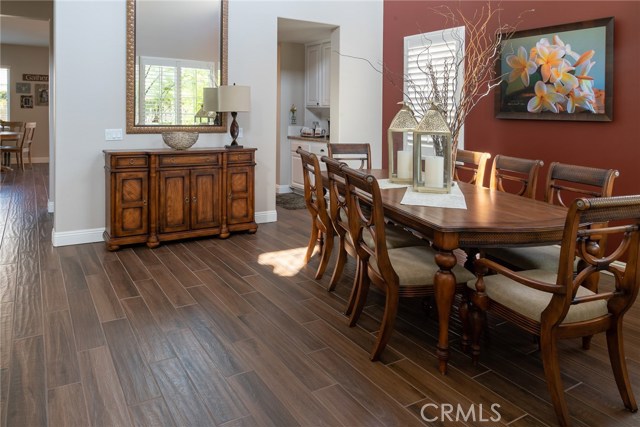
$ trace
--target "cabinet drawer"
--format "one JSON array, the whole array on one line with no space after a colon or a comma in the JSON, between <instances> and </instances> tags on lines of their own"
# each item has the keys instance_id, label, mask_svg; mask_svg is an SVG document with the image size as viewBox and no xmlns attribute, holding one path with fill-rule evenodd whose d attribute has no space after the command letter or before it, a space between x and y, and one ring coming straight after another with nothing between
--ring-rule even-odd
<instances>
[{"instance_id":1,"label":"cabinet drawer","mask_svg":"<svg viewBox=\"0 0 640 427\"><path fill-rule=\"evenodd\" d=\"M114 166L112 166L116 168L139 167L148 167L148 156L119 156L114 158Z\"/></svg>"},{"instance_id":2,"label":"cabinet drawer","mask_svg":"<svg viewBox=\"0 0 640 427\"><path fill-rule=\"evenodd\" d=\"M159 163L160 167L193 165L217 165L220 163L218 154L190 154L188 155L165 155L159 157Z\"/></svg>"},{"instance_id":3,"label":"cabinet drawer","mask_svg":"<svg viewBox=\"0 0 640 427\"><path fill-rule=\"evenodd\" d=\"M227 162L231 164L232 163L240 163L251 162L253 159L253 153L251 152L239 152L237 153L229 153L227 158Z\"/></svg>"}]
</instances>

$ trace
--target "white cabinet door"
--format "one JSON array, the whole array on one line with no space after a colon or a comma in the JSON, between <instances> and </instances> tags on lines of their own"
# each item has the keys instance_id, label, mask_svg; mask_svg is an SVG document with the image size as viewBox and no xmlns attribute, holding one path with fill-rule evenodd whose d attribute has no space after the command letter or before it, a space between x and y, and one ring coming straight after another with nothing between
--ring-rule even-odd
<instances>
[{"instance_id":1,"label":"white cabinet door","mask_svg":"<svg viewBox=\"0 0 640 427\"><path fill-rule=\"evenodd\" d=\"M309 151L309 144L303 141L295 140L291 140L291 180L290 185L291 187L303 190L304 188L304 184L302 167L302 163L300 155L296 151L299 146L304 150Z\"/></svg>"},{"instance_id":2,"label":"white cabinet door","mask_svg":"<svg viewBox=\"0 0 640 427\"><path fill-rule=\"evenodd\" d=\"M328 107L330 106L330 88L331 66L331 43L323 43L321 46L322 53L321 70L320 76L321 80L320 84L321 90L320 95L321 93L320 102L321 106Z\"/></svg>"},{"instance_id":3,"label":"white cabinet door","mask_svg":"<svg viewBox=\"0 0 640 427\"><path fill-rule=\"evenodd\" d=\"M320 106L320 99L321 93L320 84L321 62L321 45L317 44L318 45L311 45L307 46L306 51L306 105L312 107Z\"/></svg>"}]
</instances>

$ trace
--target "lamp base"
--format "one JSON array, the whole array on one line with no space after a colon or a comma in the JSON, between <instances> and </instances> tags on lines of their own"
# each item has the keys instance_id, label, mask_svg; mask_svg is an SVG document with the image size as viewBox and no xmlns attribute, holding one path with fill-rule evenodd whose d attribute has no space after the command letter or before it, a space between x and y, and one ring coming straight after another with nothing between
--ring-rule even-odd
<instances>
[{"instance_id":1,"label":"lamp base","mask_svg":"<svg viewBox=\"0 0 640 427\"><path fill-rule=\"evenodd\" d=\"M232 122L230 126L230 134L232 139L232 143L229 145L225 145L226 150L227 149L239 149L243 148L243 146L238 144L236 140L239 134L239 126L236 120L237 112L231 112L232 118Z\"/></svg>"},{"instance_id":2,"label":"lamp base","mask_svg":"<svg viewBox=\"0 0 640 427\"><path fill-rule=\"evenodd\" d=\"M238 143L234 141L229 145L225 145L225 148L228 149L242 149L243 147L242 145L236 144Z\"/></svg>"}]
</instances>

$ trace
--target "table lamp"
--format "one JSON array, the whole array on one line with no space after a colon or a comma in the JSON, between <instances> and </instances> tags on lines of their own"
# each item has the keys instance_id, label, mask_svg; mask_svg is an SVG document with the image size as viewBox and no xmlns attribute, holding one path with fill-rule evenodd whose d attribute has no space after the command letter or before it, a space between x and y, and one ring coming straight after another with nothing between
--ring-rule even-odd
<instances>
[{"instance_id":1,"label":"table lamp","mask_svg":"<svg viewBox=\"0 0 640 427\"><path fill-rule=\"evenodd\" d=\"M232 149L243 148L236 142L239 132L239 126L236 120L237 112L246 112L250 111L250 86L239 86L235 85L229 86L220 86L217 88L204 88L204 109L208 111L227 112L231 112L232 120L230 127L230 133L232 140L231 145L225 145L225 148Z\"/></svg>"}]
</instances>

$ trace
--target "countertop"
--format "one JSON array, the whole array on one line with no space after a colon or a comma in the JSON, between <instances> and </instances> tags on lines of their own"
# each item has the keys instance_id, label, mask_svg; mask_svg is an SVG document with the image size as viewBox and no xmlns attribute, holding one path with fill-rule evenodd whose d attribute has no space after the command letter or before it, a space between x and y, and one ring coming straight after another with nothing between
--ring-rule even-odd
<instances>
[{"instance_id":1,"label":"countertop","mask_svg":"<svg viewBox=\"0 0 640 427\"><path fill-rule=\"evenodd\" d=\"M288 136L288 139L293 140L300 140L312 142L330 143L330 138L328 137L312 137L292 136Z\"/></svg>"}]
</instances>

